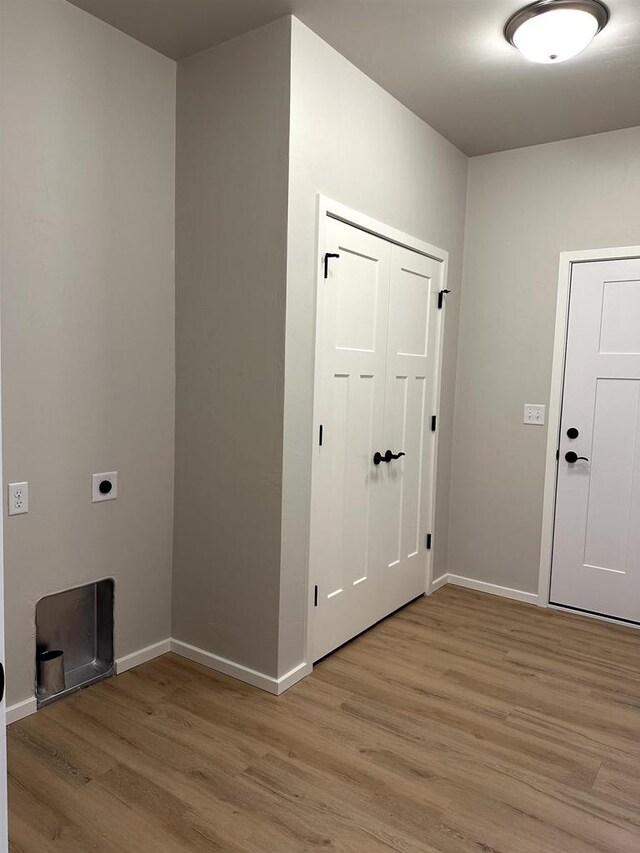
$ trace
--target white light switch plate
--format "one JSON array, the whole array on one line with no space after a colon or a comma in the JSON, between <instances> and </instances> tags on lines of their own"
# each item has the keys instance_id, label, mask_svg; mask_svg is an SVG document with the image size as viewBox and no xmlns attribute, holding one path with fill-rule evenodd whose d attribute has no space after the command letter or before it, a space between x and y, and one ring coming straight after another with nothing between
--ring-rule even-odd
<instances>
[{"instance_id":1,"label":"white light switch plate","mask_svg":"<svg viewBox=\"0 0 640 853\"><path fill-rule=\"evenodd\" d=\"M22 482L18 483L12 483L8 484L8 514L10 516L29 513L29 505L28 482Z\"/></svg>"},{"instance_id":2,"label":"white light switch plate","mask_svg":"<svg viewBox=\"0 0 640 853\"><path fill-rule=\"evenodd\" d=\"M524 404L524 424L544 425L545 421L545 405L537 404Z\"/></svg>"}]
</instances>

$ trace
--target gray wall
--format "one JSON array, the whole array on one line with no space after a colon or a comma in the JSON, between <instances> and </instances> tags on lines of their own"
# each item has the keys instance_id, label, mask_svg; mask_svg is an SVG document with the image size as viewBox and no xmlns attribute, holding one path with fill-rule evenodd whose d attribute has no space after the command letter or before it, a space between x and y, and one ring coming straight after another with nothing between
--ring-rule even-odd
<instances>
[{"instance_id":1,"label":"gray wall","mask_svg":"<svg viewBox=\"0 0 640 853\"><path fill-rule=\"evenodd\" d=\"M9 704L34 695L34 603L43 595L109 575L116 579L116 655L121 656L169 636L173 479L174 387L174 192L175 64L61 0L3 0L1 25L2 195L2 380L5 481L30 481L30 514L5 520L6 627ZM90 504L90 473L116 469L119 473L119 500L95 505Z\"/></svg>"},{"instance_id":2,"label":"gray wall","mask_svg":"<svg viewBox=\"0 0 640 853\"><path fill-rule=\"evenodd\" d=\"M290 20L285 19L180 62L178 69L176 331L177 335L177 405L173 637L269 675L276 674L279 595L283 407L290 54Z\"/></svg>"},{"instance_id":3,"label":"gray wall","mask_svg":"<svg viewBox=\"0 0 640 853\"><path fill-rule=\"evenodd\" d=\"M281 676L302 661L304 652L312 421L313 351L315 332L315 275L316 193L325 195L450 252L449 284L453 291L447 309L439 446L434 576L446 571L448 532L449 476L468 158L294 18L293 19L291 146L285 407L284 472L279 670Z\"/></svg>"},{"instance_id":4,"label":"gray wall","mask_svg":"<svg viewBox=\"0 0 640 853\"><path fill-rule=\"evenodd\" d=\"M525 591L537 592L545 457L546 428L522 425L524 403L549 403L559 252L564 251L640 244L640 128L636 128L475 158L470 161L464 285L457 384L448 571L457 574Z\"/></svg>"}]
</instances>

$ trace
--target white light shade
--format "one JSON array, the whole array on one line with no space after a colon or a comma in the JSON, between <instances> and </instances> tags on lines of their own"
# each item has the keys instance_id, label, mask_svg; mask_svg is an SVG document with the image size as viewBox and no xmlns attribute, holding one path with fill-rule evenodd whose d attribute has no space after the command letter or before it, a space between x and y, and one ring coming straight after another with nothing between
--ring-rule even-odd
<instances>
[{"instance_id":1,"label":"white light shade","mask_svg":"<svg viewBox=\"0 0 640 853\"><path fill-rule=\"evenodd\" d=\"M524 21L513 34L513 43L527 59L540 63L558 63L574 57L587 47L599 30L598 20L590 12L578 9L552 8Z\"/></svg>"}]
</instances>

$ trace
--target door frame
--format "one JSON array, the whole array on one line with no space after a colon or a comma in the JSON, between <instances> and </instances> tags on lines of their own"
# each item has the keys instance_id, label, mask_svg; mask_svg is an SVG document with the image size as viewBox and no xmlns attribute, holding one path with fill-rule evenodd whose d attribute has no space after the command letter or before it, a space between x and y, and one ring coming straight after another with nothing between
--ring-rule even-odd
<instances>
[{"instance_id":1,"label":"door frame","mask_svg":"<svg viewBox=\"0 0 640 853\"><path fill-rule=\"evenodd\" d=\"M538 605L621 624L620 620L608 617L585 613L565 606L550 604L550 591L558 464L556 457L560 442L561 413L564 387L564 377L568 332L570 289L574 264L602 261L640 259L640 245L564 252L560 253L552 369L550 393L547 415L547 439L545 465L539 575ZM628 627L635 627L625 622Z\"/></svg>"},{"instance_id":2,"label":"door frame","mask_svg":"<svg viewBox=\"0 0 640 853\"><path fill-rule=\"evenodd\" d=\"M305 659L312 668L311 657L314 603L312 592L313 587L311 573L311 526L313 519L316 473L315 441L317 440L316 427L320 422L320 403L317 392L319 385L320 361L318 354L320 338L319 331L322 320L320 308L320 289L324 281L324 253L327 219L332 218L394 244L431 258L442 264L442 287L446 289L448 280L449 252L410 235L319 193L316 203L315 289L314 320L313 407L313 422L310 436L311 448L311 465L307 560L307 598L305 644ZM439 419L440 410L446 305L446 298L436 321L435 412ZM430 507L430 526L432 533L435 520L439 429L435 430L433 450L434 458L432 486L429 495ZM426 548L425 594L432 593L433 569L433 549L427 552Z\"/></svg>"}]
</instances>

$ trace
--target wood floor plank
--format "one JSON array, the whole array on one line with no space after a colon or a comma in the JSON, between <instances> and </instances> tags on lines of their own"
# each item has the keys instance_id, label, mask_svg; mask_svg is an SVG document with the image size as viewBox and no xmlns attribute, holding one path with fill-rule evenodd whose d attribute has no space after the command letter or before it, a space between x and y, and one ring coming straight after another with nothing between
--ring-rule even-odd
<instances>
[{"instance_id":1,"label":"wood floor plank","mask_svg":"<svg viewBox=\"0 0 640 853\"><path fill-rule=\"evenodd\" d=\"M615 760L604 762L601 767L594 782L593 788L595 792L610 801L624 804L638 811L640 816L640 768L637 763L630 760Z\"/></svg>"},{"instance_id":2,"label":"wood floor plank","mask_svg":"<svg viewBox=\"0 0 640 853\"><path fill-rule=\"evenodd\" d=\"M19 744L33 753L36 758L51 769L59 779L72 786L87 784L92 779L102 774L114 766L115 760L97 744L84 740L74 732L69 732L61 726L50 716L43 713L36 729L30 726L13 726L10 747Z\"/></svg>"},{"instance_id":3,"label":"wood floor plank","mask_svg":"<svg viewBox=\"0 0 640 853\"><path fill-rule=\"evenodd\" d=\"M169 654L57 703L9 728L10 853L301 853L318 849L358 853L639 853L640 837L640 632L570 614L565 614L449 586L428 598L420 599L322 661L309 677L278 698Z\"/></svg>"}]
</instances>

